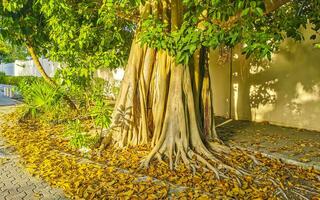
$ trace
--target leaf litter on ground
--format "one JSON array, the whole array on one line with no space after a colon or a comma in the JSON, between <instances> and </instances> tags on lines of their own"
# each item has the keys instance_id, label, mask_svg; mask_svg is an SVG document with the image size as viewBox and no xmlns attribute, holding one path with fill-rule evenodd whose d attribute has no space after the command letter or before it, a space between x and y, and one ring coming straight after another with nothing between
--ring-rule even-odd
<instances>
[{"instance_id":1,"label":"leaf litter on ground","mask_svg":"<svg viewBox=\"0 0 320 200\"><path fill-rule=\"evenodd\" d=\"M51 125L30 120L19 124L17 115L11 114L6 118L14 123L7 123L3 128L3 132L1 136L5 137L8 143L16 148L17 152L23 159L22 163L30 173L43 179L53 186L62 188L67 196L72 199L112 199L116 198L125 199L228 199L280 199L284 197L291 199L300 194L304 194L309 199L320 199L320 173L313 169L306 170L292 165L284 164L279 161L264 157L259 154L254 155L260 164L258 166L240 150L234 149L231 156L224 161L230 165L252 170L250 174L239 177L232 176L221 180L216 179L214 173L200 168L194 173L190 172L183 164L173 171L169 169L166 163L159 163L155 161L148 169L140 169L140 160L151 150L145 146L123 149L107 148L100 157L94 150L85 156L68 145L68 141L63 137L64 125Z\"/></svg>"}]
</instances>

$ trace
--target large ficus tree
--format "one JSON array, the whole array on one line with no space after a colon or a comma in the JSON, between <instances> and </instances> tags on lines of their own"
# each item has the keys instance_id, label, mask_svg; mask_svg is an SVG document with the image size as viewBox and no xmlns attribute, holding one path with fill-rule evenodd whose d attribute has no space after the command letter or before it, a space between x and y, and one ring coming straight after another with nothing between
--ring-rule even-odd
<instances>
[{"instance_id":1,"label":"large ficus tree","mask_svg":"<svg viewBox=\"0 0 320 200\"><path fill-rule=\"evenodd\" d=\"M70 42L72 49L74 44L79 45L74 41L81 41L81 30L89 27L78 24L75 33L72 28L69 33L63 25L85 16L89 12L98 13L96 21L89 26L90 33L86 34L109 38L109 40L95 44L107 52L115 50L113 55L121 54L121 47L113 42L126 41L132 41L124 36L134 34L120 93L117 99L113 115L112 126L106 134L101 149L110 143L118 147L127 147L139 145L149 145L152 149L149 154L142 162L142 166L148 166L151 160L155 158L168 161L171 170L181 162L191 169L199 167L197 163L203 163L205 167L214 171L217 177L223 176L222 169L232 170L237 173L242 173L240 169L226 165L224 160L231 151L221 143L215 129L213 102L214 94L212 90L212 70L208 65L208 49L223 48L231 48L240 44L245 55L260 58L271 58L271 54L277 50L281 41L285 38L304 39L299 29L309 23L313 24L313 28L319 35L320 21L320 4L319 0L292 1L288 0L259 0L255 1L237 0L212 0L208 1L194 0L154 0L140 1L126 0L122 1L114 0L93 1L41 0L42 6L47 8L43 10L51 23L53 37L58 41L60 34L67 38L66 33L74 39ZM80 3L89 4L95 3L84 12ZM95 31L95 27L101 27L104 32ZM110 62L117 57L109 56ZM61 15L61 11L69 15ZM66 47L69 41L65 40ZM123 46L128 42L122 42Z\"/></svg>"},{"instance_id":2,"label":"large ficus tree","mask_svg":"<svg viewBox=\"0 0 320 200\"><path fill-rule=\"evenodd\" d=\"M235 170L223 164L223 156L227 156L228 150L223 146L213 141L220 141L215 130L213 103L214 94L212 90L212 70L208 65L208 49L223 47L231 48L237 45L242 45L244 54L261 58L271 58L271 54L276 51L281 41L285 38L290 37L299 40L304 39L299 29L309 22L313 24L313 29L319 33L320 23L320 4L318 0L300 1L280 0L276 1L266 0L251 1L239 0L213 0L209 1L180 0L162 1L153 0L135 2L140 6L135 6L137 15L130 18L138 23L131 49L124 78L113 116L113 126L119 128L111 133L115 146L123 147L139 145L148 145L152 147L151 151L142 163L146 167L153 158L166 159L169 163L170 168L174 168L180 161L190 168L197 167L195 159L201 162L220 176L219 169L223 168ZM124 1L106 1L107 8L117 15ZM133 2L129 1L123 8L129 7ZM207 160L213 160L215 165L210 164ZM110 141L107 136L105 141Z\"/></svg>"},{"instance_id":3,"label":"large ficus tree","mask_svg":"<svg viewBox=\"0 0 320 200\"><path fill-rule=\"evenodd\" d=\"M272 53L276 52L282 40L289 37L298 41L304 39L300 28L309 23L313 24L313 28L319 35L320 21L320 0L293 1L289 0L259 0L255 1L239 0L212 0L208 1L194 0L76 0L38 0L37 4L45 20L50 39L54 44L49 53L54 57L77 68L77 64L85 74L87 72L82 67L86 62L107 67L122 65L122 57L128 55L125 74L112 117L112 126L107 130L101 145L101 149L111 144L119 148L143 145L149 146L151 150L141 163L145 168L155 159L168 162L171 170L182 163L189 169L194 170L199 167L210 169L218 178L227 176L228 171L232 174L248 174L240 166L232 165L232 150L221 142L215 130L212 83L213 73L208 64L208 53L210 49L223 48L232 48L238 45L247 56L270 59ZM128 43L132 43L129 51ZM255 161L254 157L247 155Z\"/></svg>"}]
</instances>

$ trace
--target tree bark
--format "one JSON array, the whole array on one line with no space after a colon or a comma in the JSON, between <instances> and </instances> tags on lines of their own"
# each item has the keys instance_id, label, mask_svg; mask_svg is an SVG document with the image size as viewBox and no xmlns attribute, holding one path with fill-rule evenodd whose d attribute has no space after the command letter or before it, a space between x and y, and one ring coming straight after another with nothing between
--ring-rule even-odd
<instances>
[{"instance_id":1,"label":"tree bark","mask_svg":"<svg viewBox=\"0 0 320 200\"><path fill-rule=\"evenodd\" d=\"M111 126L113 128L103 140L100 150L111 142L117 147L127 147L139 145L147 145L153 148L148 156L142 161L142 166L147 167L152 159L156 158L161 161L164 159L168 162L171 169L175 168L181 162L190 169L194 169L199 166L196 160L204 164L205 167L211 169L218 177L222 174L211 164L206 159L213 161L221 168L231 168L227 166L215 156L227 150L219 144L212 141L220 141L215 130L214 115L212 102L213 96L210 81L211 81L207 59L207 51L203 49L194 56L194 62L187 65L178 64L175 58L165 51L152 49L146 46L141 46L136 38L133 42L128 62L118 98L116 103ZM152 8L148 7L148 12L152 13L161 9L163 18L160 19L170 22L171 31L178 29L182 21L183 15L181 7L182 3L180 0L172 0L170 10L163 7L156 9L154 4ZM156 6L166 5L166 1Z\"/></svg>"},{"instance_id":2,"label":"tree bark","mask_svg":"<svg viewBox=\"0 0 320 200\"><path fill-rule=\"evenodd\" d=\"M28 42L27 47L28 51L30 54L34 62L37 69L46 82L53 87L58 87L56 83L48 76L39 60L39 59L36 52L35 51L34 47L29 43ZM67 96L65 94L63 97L66 101L70 107L71 108L75 110L77 110L77 108L73 101Z\"/></svg>"}]
</instances>

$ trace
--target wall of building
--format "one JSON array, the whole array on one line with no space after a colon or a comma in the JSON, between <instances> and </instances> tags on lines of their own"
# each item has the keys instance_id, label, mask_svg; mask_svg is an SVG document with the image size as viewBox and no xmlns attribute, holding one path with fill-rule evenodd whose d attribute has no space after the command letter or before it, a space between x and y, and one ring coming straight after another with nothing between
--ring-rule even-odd
<instances>
[{"instance_id":1,"label":"wall of building","mask_svg":"<svg viewBox=\"0 0 320 200\"><path fill-rule=\"evenodd\" d=\"M16 60L14 64L14 76L36 76L40 77L41 76L37 69L36 68L34 62L31 60L26 61ZM56 70L60 68L60 64L55 62L50 61L47 59L42 59L41 57L40 61L46 73L51 77L53 77L56 71Z\"/></svg>"},{"instance_id":2,"label":"wall of building","mask_svg":"<svg viewBox=\"0 0 320 200\"><path fill-rule=\"evenodd\" d=\"M267 121L273 124L315 130L320 131L320 50L313 47L314 40L308 40L313 33L310 28L304 31L305 41L298 43L288 39L281 44L281 49L279 53L272 55L272 62L264 61L257 62L252 60L248 60L242 55L239 47L234 49L233 52L220 50L212 51L210 57L210 65L213 70L213 86L215 93L214 105L216 114L219 116L230 117L230 104L231 106L231 118L258 121ZM230 71L232 65L232 81L230 81ZM230 86L231 88L231 99L230 96Z\"/></svg>"},{"instance_id":3,"label":"wall of building","mask_svg":"<svg viewBox=\"0 0 320 200\"><path fill-rule=\"evenodd\" d=\"M36 68L34 62L31 60L17 60L13 63L2 63L0 66L0 71L6 73L6 75L13 76L36 76L40 77L41 76L37 69ZM53 77L56 71L56 70L60 68L60 64L55 62L52 62L47 59L44 59L40 58L39 60L47 74L51 77Z\"/></svg>"},{"instance_id":4,"label":"wall of building","mask_svg":"<svg viewBox=\"0 0 320 200\"><path fill-rule=\"evenodd\" d=\"M14 76L14 63L1 63L0 66L0 72L3 72L7 75Z\"/></svg>"}]
</instances>

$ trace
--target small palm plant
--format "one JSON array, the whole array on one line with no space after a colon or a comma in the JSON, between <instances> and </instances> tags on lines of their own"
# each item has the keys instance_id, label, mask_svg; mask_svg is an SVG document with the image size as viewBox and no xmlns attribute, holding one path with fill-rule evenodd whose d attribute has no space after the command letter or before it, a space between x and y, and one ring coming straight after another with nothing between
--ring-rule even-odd
<instances>
[{"instance_id":1,"label":"small palm plant","mask_svg":"<svg viewBox=\"0 0 320 200\"><path fill-rule=\"evenodd\" d=\"M31 116L32 117L36 117L38 113L39 114L54 110L60 102L61 97L62 99L62 94L57 88L53 88L53 87L45 83L46 82L35 80L37 81L31 81L33 82L26 81L20 84L19 89L20 92L23 97L23 100L27 108L25 113L25 117L29 117L30 114Z\"/></svg>"}]
</instances>

